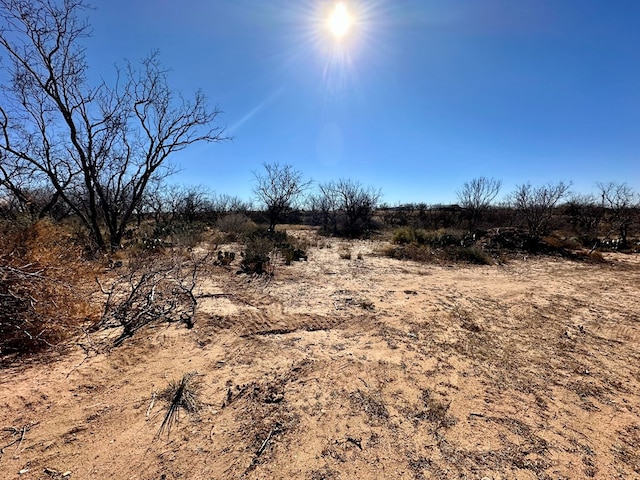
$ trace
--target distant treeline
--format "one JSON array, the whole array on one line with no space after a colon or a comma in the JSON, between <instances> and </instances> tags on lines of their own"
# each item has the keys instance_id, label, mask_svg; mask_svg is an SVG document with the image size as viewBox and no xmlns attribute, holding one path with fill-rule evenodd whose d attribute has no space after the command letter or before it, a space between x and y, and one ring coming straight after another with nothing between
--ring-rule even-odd
<instances>
[{"instance_id":1,"label":"distant treeline","mask_svg":"<svg viewBox=\"0 0 640 480\"><path fill-rule=\"evenodd\" d=\"M217 194L202 186L182 186L157 182L150 187L135 208L130 227L151 221L160 228L179 223L205 223L214 225L226 217L242 215L256 224L268 225L272 230L278 224L305 224L319 227L326 235L361 236L378 230L408 227L433 230L453 228L471 231L510 227L521 229L532 235L541 236L559 230L580 238L584 244L608 241L623 246L640 234L640 195L624 183L599 183L597 191L589 195L570 192L570 184L563 182L534 186L528 183L519 186L499 203L493 203L502 185L498 180L482 177L466 182L457 193L458 203L450 205L411 203L392 206L380 203L381 191L350 180L340 180L314 186L289 166L270 165L266 175L255 174L257 180L273 190L262 196L256 188L256 198L248 202L235 196ZM0 216L6 219L49 217L59 221L74 217L74 211L55 199L55 192L42 188L22 189L21 197L12 195L10 190L3 191L0 203ZM273 180L284 173L289 176L288 181L296 185L279 184ZM295 192L287 197L286 192Z\"/></svg>"}]
</instances>

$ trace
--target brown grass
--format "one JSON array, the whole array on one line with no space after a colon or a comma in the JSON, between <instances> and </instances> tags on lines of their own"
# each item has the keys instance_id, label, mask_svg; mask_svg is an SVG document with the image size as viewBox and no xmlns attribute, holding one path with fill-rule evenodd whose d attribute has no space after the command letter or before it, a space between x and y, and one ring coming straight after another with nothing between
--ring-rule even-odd
<instances>
[{"instance_id":1,"label":"brown grass","mask_svg":"<svg viewBox=\"0 0 640 480\"><path fill-rule=\"evenodd\" d=\"M2 306L0 317L0 352L4 355L22 355L62 346L66 340L80 332L81 328L97 320L99 313L99 305L91 301L91 295L95 292L93 279L96 272L96 265L81 259L81 249L75 245L70 234L66 230L47 221L41 221L20 229L11 230L3 229L0 240L0 299Z\"/></svg>"}]
</instances>

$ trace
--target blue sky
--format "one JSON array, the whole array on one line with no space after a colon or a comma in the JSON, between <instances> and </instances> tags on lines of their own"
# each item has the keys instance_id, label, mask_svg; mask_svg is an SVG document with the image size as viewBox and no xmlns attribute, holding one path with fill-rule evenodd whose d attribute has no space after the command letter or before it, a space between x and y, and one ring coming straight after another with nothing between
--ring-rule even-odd
<instances>
[{"instance_id":1,"label":"blue sky","mask_svg":"<svg viewBox=\"0 0 640 480\"><path fill-rule=\"evenodd\" d=\"M450 203L463 182L482 175L502 179L504 194L523 182L573 181L573 190L588 193L597 181L621 181L640 191L640 2L632 0L344 0L355 22L347 36L338 42L326 29L326 17L336 2L280 0L111 0L100 2L88 14L94 35L85 41L91 75L109 77L124 58L134 61L157 49L164 64L171 69L169 82L186 96L199 87L224 112L219 120L234 138L222 144L196 145L173 158L183 169L172 181L187 184L204 184L216 192L251 198L253 174L266 162L290 163L316 182L350 178L382 189L385 203L411 202Z\"/></svg>"}]
</instances>

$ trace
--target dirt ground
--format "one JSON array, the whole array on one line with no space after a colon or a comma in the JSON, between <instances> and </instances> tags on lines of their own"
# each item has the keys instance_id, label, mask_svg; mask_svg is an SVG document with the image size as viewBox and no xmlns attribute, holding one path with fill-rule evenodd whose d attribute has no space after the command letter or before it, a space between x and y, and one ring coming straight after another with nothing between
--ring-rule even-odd
<instances>
[{"instance_id":1,"label":"dirt ground","mask_svg":"<svg viewBox=\"0 0 640 480\"><path fill-rule=\"evenodd\" d=\"M523 258L493 266L433 265L389 259L379 254L381 242L328 240L310 247L308 261L276 266L273 278L236 275L234 266L218 267L200 281L196 327L163 324L143 330L117 348L102 349L100 334L82 339L62 357L0 369L0 478L13 479L383 479L640 479L640 255L606 254L607 264L590 264L549 257ZM162 392L190 372L200 407L191 414L180 409L177 423L159 432L169 404Z\"/></svg>"}]
</instances>

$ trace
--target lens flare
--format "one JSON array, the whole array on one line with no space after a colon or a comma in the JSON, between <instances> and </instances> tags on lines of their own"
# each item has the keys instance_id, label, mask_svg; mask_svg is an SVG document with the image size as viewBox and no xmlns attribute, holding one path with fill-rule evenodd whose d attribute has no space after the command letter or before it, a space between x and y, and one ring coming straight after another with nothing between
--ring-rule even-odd
<instances>
[{"instance_id":1,"label":"lens flare","mask_svg":"<svg viewBox=\"0 0 640 480\"><path fill-rule=\"evenodd\" d=\"M353 24L353 19L346 6L344 3L340 2L335 7L328 20L328 26L329 30L336 39L340 39L346 36L349 32Z\"/></svg>"}]
</instances>

